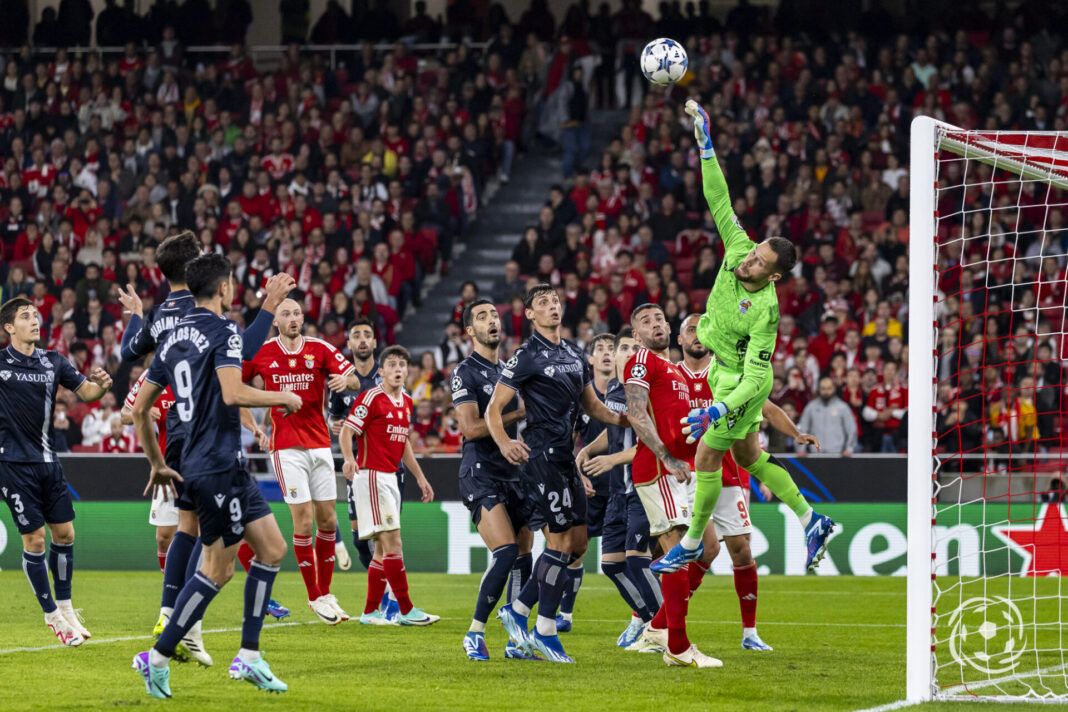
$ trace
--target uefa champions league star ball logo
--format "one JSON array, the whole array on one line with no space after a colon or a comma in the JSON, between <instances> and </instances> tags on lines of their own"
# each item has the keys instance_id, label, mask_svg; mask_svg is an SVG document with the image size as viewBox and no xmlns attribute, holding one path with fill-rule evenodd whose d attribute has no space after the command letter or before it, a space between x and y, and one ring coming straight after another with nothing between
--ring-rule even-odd
<instances>
[{"instance_id":1,"label":"uefa champions league star ball logo","mask_svg":"<svg viewBox=\"0 0 1068 712\"><path fill-rule=\"evenodd\" d=\"M1026 650L1026 638L1022 615L1018 607L1006 597L996 596L991 598L979 597L968 599L953 613L950 622L949 650L954 659L962 665L967 665L986 674L1004 674L1012 671Z\"/></svg>"}]
</instances>

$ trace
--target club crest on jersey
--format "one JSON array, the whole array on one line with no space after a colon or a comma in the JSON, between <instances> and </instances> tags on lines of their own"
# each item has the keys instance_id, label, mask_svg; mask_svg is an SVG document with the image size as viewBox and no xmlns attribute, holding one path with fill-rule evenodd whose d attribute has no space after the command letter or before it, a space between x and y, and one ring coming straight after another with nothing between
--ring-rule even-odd
<instances>
[{"instance_id":1,"label":"club crest on jersey","mask_svg":"<svg viewBox=\"0 0 1068 712\"><path fill-rule=\"evenodd\" d=\"M0 372L0 378L4 381L9 380L12 374L10 370L4 370Z\"/></svg>"},{"instance_id":2,"label":"club crest on jersey","mask_svg":"<svg viewBox=\"0 0 1068 712\"><path fill-rule=\"evenodd\" d=\"M544 373L547 377L552 378L555 372L555 367L550 365L544 368Z\"/></svg>"},{"instance_id":3,"label":"club crest on jersey","mask_svg":"<svg viewBox=\"0 0 1068 712\"><path fill-rule=\"evenodd\" d=\"M315 359L314 355L310 354L306 354L303 356L306 368L313 369L315 365Z\"/></svg>"},{"instance_id":4,"label":"club crest on jersey","mask_svg":"<svg viewBox=\"0 0 1068 712\"><path fill-rule=\"evenodd\" d=\"M745 315L748 311L753 305L751 301L747 297L739 302L739 310L741 314Z\"/></svg>"},{"instance_id":5,"label":"club crest on jersey","mask_svg":"<svg viewBox=\"0 0 1068 712\"><path fill-rule=\"evenodd\" d=\"M297 364L297 363L296 359L289 359L288 362L288 366L291 368L295 368Z\"/></svg>"},{"instance_id":6,"label":"club crest on jersey","mask_svg":"<svg viewBox=\"0 0 1068 712\"><path fill-rule=\"evenodd\" d=\"M489 384L484 384L482 388L483 392L487 395L492 395L494 390L493 386Z\"/></svg>"}]
</instances>

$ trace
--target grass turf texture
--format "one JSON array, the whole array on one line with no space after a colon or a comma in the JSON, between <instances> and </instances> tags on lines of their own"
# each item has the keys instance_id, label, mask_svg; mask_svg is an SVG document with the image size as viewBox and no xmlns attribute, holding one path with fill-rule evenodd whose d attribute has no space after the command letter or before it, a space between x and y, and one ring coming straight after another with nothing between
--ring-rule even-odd
<instances>
[{"instance_id":1,"label":"grass turf texture","mask_svg":"<svg viewBox=\"0 0 1068 712\"><path fill-rule=\"evenodd\" d=\"M294 612L284 625L268 625L260 642L275 673L290 685L289 693L276 697L228 679L227 668L240 643L238 630L204 634L206 648L215 658L215 667L206 670L189 664L171 664L172 702L149 699L139 676L130 669L132 655L151 646L150 632L158 614L159 573L81 571L74 578L74 603L83 609L94 640L78 649L57 648L20 571L0 572L0 594L5 603L0 618L0 710L91 710L160 704L199 711L248 709L309 710L349 709L470 710L485 706L543 710L632 709L710 710L857 710L904 698L905 580L897 577L762 577L758 628L775 652L741 651L738 605L731 578L709 576L690 604L690 637L705 652L725 661L719 670L667 668L659 655L628 653L613 645L629 614L614 588L603 576L587 574L576 605L574 631L560 637L577 666L504 660L505 631L491 618L486 635L492 658L487 664L467 661L460 644L470 620L479 575L410 574L414 603L444 619L430 628L370 627L357 623L365 590L365 575L337 572L333 589L354 620L332 629L312 620L298 574L283 570L273 595ZM240 628L244 575L240 570L208 610L204 631Z\"/></svg>"}]
</instances>

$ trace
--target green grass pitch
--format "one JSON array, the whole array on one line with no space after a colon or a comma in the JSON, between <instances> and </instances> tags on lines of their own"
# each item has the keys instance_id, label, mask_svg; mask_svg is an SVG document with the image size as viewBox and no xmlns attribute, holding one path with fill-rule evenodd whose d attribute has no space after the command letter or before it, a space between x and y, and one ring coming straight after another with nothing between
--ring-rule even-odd
<instances>
[{"instance_id":1,"label":"green grass pitch","mask_svg":"<svg viewBox=\"0 0 1068 712\"><path fill-rule=\"evenodd\" d=\"M261 641L273 671L291 687L286 695L268 695L247 684L229 681L227 667L238 646L244 576L240 571L208 610L204 642L217 663L210 669L172 663L172 701L151 700L130 664L134 654L151 646L149 634L158 612L160 574L86 571L75 573L75 605L83 608L93 640L79 649L58 649L19 570L0 572L0 710L97 710L163 708L195 710L454 710L716 710L773 711L855 710L896 701L905 695L905 580L898 578L815 577L762 577L758 626L774 653L741 651L737 601L730 578L709 576L690 604L690 637L704 651L725 661L722 670L666 668L659 655L628 653L614 646L629 614L613 586L603 576L587 574L576 605L574 631L561 637L578 664L573 666L503 660L504 632L492 619L486 634L492 658L487 664L468 661L460 649L480 577L411 574L414 603L444 618L431 628L362 627L354 620L332 629L313 621L298 574L284 570L273 594L295 612L285 625L268 624ZM359 614L366 586L363 573L337 573L334 591L350 614Z\"/></svg>"}]
</instances>

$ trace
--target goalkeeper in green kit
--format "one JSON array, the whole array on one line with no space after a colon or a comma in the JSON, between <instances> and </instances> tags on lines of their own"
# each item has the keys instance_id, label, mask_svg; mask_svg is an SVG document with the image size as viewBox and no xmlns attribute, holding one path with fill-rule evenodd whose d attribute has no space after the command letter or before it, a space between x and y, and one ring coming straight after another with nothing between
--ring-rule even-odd
<instances>
[{"instance_id":1,"label":"goalkeeper in green kit","mask_svg":"<svg viewBox=\"0 0 1068 712\"><path fill-rule=\"evenodd\" d=\"M773 377L771 365L780 312L774 283L795 267L797 257L793 243L782 237L773 237L755 245L742 229L732 207L727 185L712 146L709 117L696 101L689 100L684 110L695 120L695 134L701 158L704 193L725 247L724 261L697 328L698 339L715 355L707 376L715 405L707 409L696 409L682 422L690 443L700 438L696 454L696 491L690 527L684 539L650 567L657 572L672 572L703 555L701 540L722 489L722 459L729 449L736 463L762 482L795 512L805 530L807 547L807 568L813 570L823 556L835 524L829 517L813 512L786 470L760 448L758 437L762 406L771 392Z\"/></svg>"}]
</instances>

